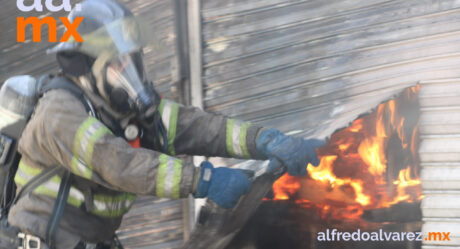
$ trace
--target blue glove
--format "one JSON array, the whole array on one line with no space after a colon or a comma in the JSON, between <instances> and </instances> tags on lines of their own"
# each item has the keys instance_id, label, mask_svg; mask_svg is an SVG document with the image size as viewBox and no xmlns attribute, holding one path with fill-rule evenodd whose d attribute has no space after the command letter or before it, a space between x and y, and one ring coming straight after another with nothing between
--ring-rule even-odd
<instances>
[{"instance_id":1,"label":"blue glove","mask_svg":"<svg viewBox=\"0 0 460 249\"><path fill-rule=\"evenodd\" d=\"M257 139L256 144L257 152L261 155L270 160L267 170L267 172L275 172L282 168L283 164L286 166L289 174L294 176L298 175L303 176L307 174L307 166L310 162L313 166L318 166L320 162L316 153L315 149L326 144L325 140L296 138L297 137L287 136L280 132L279 130L271 128L262 132Z\"/></svg>"},{"instance_id":2,"label":"blue glove","mask_svg":"<svg viewBox=\"0 0 460 249\"><path fill-rule=\"evenodd\" d=\"M223 208L229 209L234 207L237 204L240 197L248 192L251 186L251 182L246 174L242 170L220 167L222 168L214 168L210 162L205 161L201 165L201 173L196 192L194 194L194 198L202 198L207 197Z\"/></svg>"}]
</instances>

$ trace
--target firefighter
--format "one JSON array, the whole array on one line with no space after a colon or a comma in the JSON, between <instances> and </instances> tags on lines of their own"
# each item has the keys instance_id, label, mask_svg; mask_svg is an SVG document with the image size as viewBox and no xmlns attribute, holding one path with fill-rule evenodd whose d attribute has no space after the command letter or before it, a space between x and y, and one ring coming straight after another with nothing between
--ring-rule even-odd
<instances>
[{"instance_id":1,"label":"firefighter","mask_svg":"<svg viewBox=\"0 0 460 249\"><path fill-rule=\"evenodd\" d=\"M209 198L223 208L233 208L251 186L248 176L240 170L214 166L208 162L203 162L199 168L173 156L182 154L270 160L269 171L276 171L285 165L290 175L305 175L307 164L319 165L315 149L323 144L318 140L309 140L287 136L275 129L270 129L185 106L159 97L146 75L142 57L142 48L146 44L141 26L126 7L113 0L87 0L69 14L70 23L78 17L84 17L77 29L84 42L70 41L59 44L48 52L55 53L63 75L85 93L81 100L65 89L56 89L46 92L41 98L19 142L19 151L22 157L15 179L19 191L33 178L52 166L58 165L72 173L72 180L65 201L65 209L56 209L62 202L61 186L68 178L61 174L52 177L30 192L19 198L9 213L8 221L30 238L39 238L41 242L40 248L116 248L114 236L123 216L129 209L137 195L150 195L165 198L183 198L191 194L197 198ZM56 212L63 212L59 224L52 223Z\"/></svg>"}]
</instances>

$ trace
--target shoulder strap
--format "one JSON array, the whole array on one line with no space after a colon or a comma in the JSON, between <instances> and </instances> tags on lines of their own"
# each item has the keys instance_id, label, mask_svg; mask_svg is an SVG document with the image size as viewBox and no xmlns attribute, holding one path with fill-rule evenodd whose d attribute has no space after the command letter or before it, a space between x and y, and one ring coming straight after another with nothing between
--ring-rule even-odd
<instances>
[{"instance_id":1,"label":"shoulder strap","mask_svg":"<svg viewBox=\"0 0 460 249\"><path fill-rule=\"evenodd\" d=\"M45 240L48 245L50 249L57 249L55 244L56 240L56 234L67 202L71 186L72 180L72 175L74 175L67 170L64 174L59 188L57 197L54 205L53 210L48 223L46 233L46 238Z\"/></svg>"},{"instance_id":2,"label":"shoulder strap","mask_svg":"<svg viewBox=\"0 0 460 249\"><path fill-rule=\"evenodd\" d=\"M80 100L85 107L86 111L89 112L94 112L93 108L85 94L83 90L79 87L72 81L66 77L62 76L57 76L52 78L49 81L43 85L40 90L38 95L40 99L46 92L57 89L62 89L67 91Z\"/></svg>"}]
</instances>

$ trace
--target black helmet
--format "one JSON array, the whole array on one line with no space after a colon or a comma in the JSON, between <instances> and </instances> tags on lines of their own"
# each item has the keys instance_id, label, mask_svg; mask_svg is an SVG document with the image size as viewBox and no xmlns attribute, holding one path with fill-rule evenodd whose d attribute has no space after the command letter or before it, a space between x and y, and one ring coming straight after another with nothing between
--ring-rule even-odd
<instances>
[{"instance_id":1,"label":"black helmet","mask_svg":"<svg viewBox=\"0 0 460 249\"><path fill-rule=\"evenodd\" d=\"M135 112L140 115L147 115L156 108L157 96L151 83L147 79L143 61L142 49L147 44L146 31L141 31L141 26L139 22L127 8L115 0L87 0L82 2L78 8L71 11L68 18L72 24L77 17L84 17L76 30L84 41L78 42L73 39L63 42L48 50L48 53L57 53L57 59L60 66L65 73L77 76L91 74L92 90L102 97L117 111L122 113L129 112Z\"/></svg>"}]
</instances>

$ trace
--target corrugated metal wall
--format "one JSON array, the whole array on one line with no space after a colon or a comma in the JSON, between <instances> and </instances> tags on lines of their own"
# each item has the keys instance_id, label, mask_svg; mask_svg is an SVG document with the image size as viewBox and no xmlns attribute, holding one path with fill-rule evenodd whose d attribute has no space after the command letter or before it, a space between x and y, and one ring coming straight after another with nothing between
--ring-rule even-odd
<instances>
[{"instance_id":1,"label":"corrugated metal wall","mask_svg":"<svg viewBox=\"0 0 460 249\"><path fill-rule=\"evenodd\" d=\"M302 135L320 134L326 136L336 128L342 126L359 114L404 88L420 80L458 76L460 44L460 1L448 0L431 1L421 0L387 1L377 0L331 1L315 0L303 1L269 0L247 1L242 0L222 1L202 0L203 28L203 84L205 89L204 102L206 109L272 126L280 127L284 130L303 130Z\"/></svg>"},{"instance_id":2,"label":"corrugated metal wall","mask_svg":"<svg viewBox=\"0 0 460 249\"><path fill-rule=\"evenodd\" d=\"M179 79L181 79L177 43L177 35L175 15L176 8L174 0L122 0L137 15L148 21L148 25L152 28L156 38L156 50L147 49L145 56L146 66L150 77L154 82L156 87L165 97L174 99L178 101L183 101ZM176 248L182 244L184 236L183 207L183 200L160 200L149 197L140 197L134 205L132 210L125 216L120 231L120 237L127 248L141 248L145 249L162 248ZM27 74L38 76L44 73L56 73L57 67L54 56L45 54L45 49L54 45L46 42L34 43L30 41L32 35L29 27L26 36L27 43L16 43L16 16L41 16L50 15L50 13L39 13L35 12L24 14L19 11L14 0L1 1L2 5L0 9L0 28L2 32L0 36L0 82L14 75ZM48 33L47 28L43 28L42 38L47 41ZM66 16L68 13L54 13L53 16ZM58 31L58 38L62 33L63 25L61 24ZM72 4L81 1L71 1ZM27 5L32 1L26 1Z\"/></svg>"},{"instance_id":3,"label":"corrugated metal wall","mask_svg":"<svg viewBox=\"0 0 460 249\"><path fill-rule=\"evenodd\" d=\"M419 97L421 106L420 129L421 143L419 152L421 161L422 171L421 175L423 187L423 193L425 196L422 202L422 209L424 216L424 225L423 230L426 235L429 232L450 232L449 240L437 241L424 241L425 244L424 249L440 248L436 245L448 246L443 248L451 248L460 246L460 207L460 85L460 79L452 79L450 80L443 80L422 82L422 85Z\"/></svg>"},{"instance_id":4,"label":"corrugated metal wall","mask_svg":"<svg viewBox=\"0 0 460 249\"><path fill-rule=\"evenodd\" d=\"M203 65L202 80L204 91L204 105L206 110L217 112L307 136L327 137L335 130L344 126L354 119L405 88L421 81L425 82L437 80L445 83L425 83L421 93L425 99L421 124L422 143L420 151L422 158L432 156L433 160L423 161L423 187L427 196L423 203L423 210L426 222L424 231L435 230L457 232L460 226L458 172L458 115L459 107L448 107L459 102L458 85L451 86L443 79L460 78L460 0L399 0L395 1L373 0L335 1L313 0L256 0L252 1L238 0L224 1L202 0ZM436 98L441 101L443 107L429 108L430 98ZM438 87L445 92L426 98L428 92ZM424 248L432 248L437 243L425 242ZM447 123L449 128L443 129Z\"/></svg>"}]
</instances>

